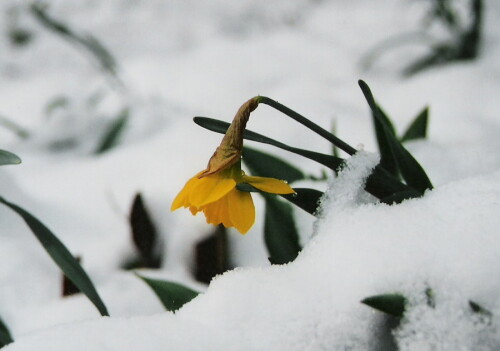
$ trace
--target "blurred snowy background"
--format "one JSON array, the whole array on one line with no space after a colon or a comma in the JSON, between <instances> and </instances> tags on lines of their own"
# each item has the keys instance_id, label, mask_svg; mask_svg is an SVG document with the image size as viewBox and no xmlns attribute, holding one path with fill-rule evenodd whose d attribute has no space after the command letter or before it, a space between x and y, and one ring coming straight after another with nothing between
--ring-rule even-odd
<instances>
[{"instance_id":1,"label":"blurred snowy background","mask_svg":"<svg viewBox=\"0 0 500 351\"><path fill-rule=\"evenodd\" d=\"M0 3L0 148L20 155L24 163L0 168L0 194L34 213L81 259L113 317L103 319L84 296L61 297L61 274L22 221L6 208L0 208L0 316L17 340L5 350L153 350L173 348L180 350L389 350L397 346L400 350L494 350L500 348L499 293L500 241L500 154L500 98L500 2L484 0L481 49L475 60L445 64L405 78L401 72L417 59L430 53L430 43L452 40L446 27L429 21L429 11L437 1L413 0L344 1L322 0L226 1L160 0L50 0L41 9L82 38L95 37L113 57L106 67L88 46L51 30L27 2L4 0ZM355 146L369 152L377 151L369 109L356 83L362 77L401 132L424 106L430 106L429 139L406 144L421 163L437 188L422 198L394 206L357 203L359 185L376 161L376 156L360 153L340 177L313 185L328 192L320 221L297 209L298 226L305 249L293 263L285 266L270 266L262 239L263 203L257 198L257 223L246 236L229 231L230 261L237 269L216 278L206 292L174 314L165 311L151 290L132 273L121 268L134 254L128 217L135 194L140 193L163 240L163 260L160 270L142 270L145 275L180 282L205 292L206 286L193 278L194 245L214 230L201 216L193 217L186 211L169 212L171 201L189 177L204 168L221 137L198 127L191 120L195 115L231 120L241 103L258 94L268 96L298 111ZM331 146L271 109L261 106L251 117L248 128L292 145L327 153ZM411 299L410 309L392 338L381 314L358 302L368 296L399 291ZM258 145L319 176L322 168L303 158ZM104 137L119 119L125 124L114 148L103 148ZM478 301L494 314L487 322L469 311L468 300ZM449 1L467 26L469 0ZM436 295L436 308L428 307L423 292L431 286ZM390 39L400 38L388 48L380 49Z\"/></svg>"}]
</instances>

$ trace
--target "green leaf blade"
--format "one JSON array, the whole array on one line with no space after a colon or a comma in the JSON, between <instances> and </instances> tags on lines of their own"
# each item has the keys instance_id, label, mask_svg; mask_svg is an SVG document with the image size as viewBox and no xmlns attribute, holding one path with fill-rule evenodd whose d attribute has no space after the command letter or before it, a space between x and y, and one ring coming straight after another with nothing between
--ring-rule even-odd
<instances>
[{"instance_id":1,"label":"green leaf blade","mask_svg":"<svg viewBox=\"0 0 500 351\"><path fill-rule=\"evenodd\" d=\"M230 251L230 247L228 243L228 229L221 224L214 227L214 231L194 244L194 261L193 274L196 280L205 284L209 284L214 277L224 273L232 268L229 255Z\"/></svg>"},{"instance_id":2,"label":"green leaf blade","mask_svg":"<svg viewBox=\"0 0 500 351\"><path fill-rule=\"evenodd\" d=\"M296 229L291 206L287 203L279 200L273 196L263 194L266 202L266 209L264 229L264 237L267 249L270 256L270 261L274 264L285 264L294 260L302 249L299 243L299 236Z\"/></svg>"},{"instance_id":3,"label":"green leaf blade","mask_svg":"<svg viewBox=\"0 0 500 351\"><path fill-rule=\"evenodd\" d=\"M81 292L85 294L98 310L102 316L108 316L110 315L87 274L75 258L56 236L42 223L36 218L28 212L15 204L11 203L0 197L0 202L8 207L21 216L46 251L64 273L78 288Z\"/></svg>"},{"instance_id":4,"label":"green leaf blade","mask_svg":"<svg viewBox=\"0 0 500 351\"><path fill-rule=\"evenodd\" d=\"M0 150L0 166L3 165L16 165L21 163L22 162L20 158L16 155L8 151L4 150Z\"/></svg>"},{"instance_id":5,"label":"green leaf blade","mask_svg":"<svg viewBox=\"0 0 500 351\"><path fill-rule=\"evenodd\" d=\"M395 131L391 121L384 111L378 106L377 107L380 118L377 118L376 114L372 112L372 118L373 122L378 146L380 154L380 165L385 169L392 175L398 178L399 174L397 162L393 154L391 146L388 141L388 137L385 133L390 133L395 137Z\"/></svg>"},{"instance_id":6,"label":"green leaf blade","mask_svg":"<svg viewBox=\"0 0 500 351\"><path fill-rule=\"evenodd\" d=\"M492 312L491 312L479 304L471 300L469 300L469 306L473 312L487 317L491 317L493 316Z\"/></svg>"},{"instance_id":7,"label":"green leaf blade","mask_svg":"<svg viewBox=\"0 0 500 351\"><path fill-rule=\"evenodd\" d=\"M398 317L402 317L404 313L407 301L403 295L399 294L383 294L369 297L362 300L361 303L362 303L380 311L393 316Z\"/></svg>"},{"instance_id":8,"label":"green leaf blade","mask_svg":"<svg viewBox=\"0 0 500 351\"><path fill-rule=\"evenodd\" d=\"M97 154L101 154L111 149L117 145L119 140L126 128L129 117L129 109L125 107L115 119L116 120L112 121L101 140L95 152Z\"/></svg>"},{"instance_id":9,"label":"green leaf blade","mask_svg":"<svg viewBox=\"0 0 500 351\"><path fill-rule=\"evenodd\" d=\"M141 193L137 193L134 199L130 213L129 220L132 233L132 240L139 255L140 266L151 268L159 268L162 260L161 250L159 250L159 246L161 243L155 226L148 211L145 206Z\"/></svg>"},{"instance_id":10,"label":"green leaf blade","mask_svg":"<svg viewBox=\"0 0 500 351\"><path fill-rule=\"evenodd\" d=\"M397 163L400 172L403 178L408 185L423 194L426 190L433 188L432 184L422 167L408 151L403 146L396 137L396 136L391 133L388 126L386 125L369 87L364 81L360 80L358 83L375 117L381 124L383 128L387 144L390 146L393 156Z\"/></svg>"},{"instance_id":11,"label":"green leaf blade","mask_svg":"<svg viewBox=\"0 0 500 351\"><path fill-rule=\"evenodd\" d=\"M179 309L184 305L199 295L199 293L189 288L177 283L162 280L147 278L138 274L136 274L139 278L143 280L155 293L162 303L166 310L174 312Z\"/></svg>"},{"instance_id":12,"label":"green leaf blade","mask_svg":"<svg viewBox=\"0 0 500 351\"><path fill-rule=\"evenodd\" d=\"M295 205L304 210L312 215L316 215L319 204L320 199L324 193L320 191L315 189L303 188L294 188L296 194L290 194L280 195L284 198Z\"/></svg>"},{"instance_id":13,"label":"green leaf blade","mask_svg":"<svg viewBox=\"0 0 500 351\"><path fill-rule=\"evenodd\" d=\"M280 196L293 204L298 207L304 210L315 217L319 204L320 199L324 193L320 191L315 189L305 188L293 188L296 193L294 194L280 194ZM238 190L246 192L255 192L264 195L268 194L254 187L249 184L241 183L236 186Z\"/></svg>"},{"instance_id":14,"label":"green leaf blade","mask_svg":"<svg viewBox=\"0 0 500 351\"><path fill-rule=\"evenodd\" d=\"M91 35L79 34L66 24L49 14L47 4L40 2L33 2L30 6L31 12L36 20L45 27L69 41L86 49L90 53L92 54L101 67L102 70L109 73L113 76L116 77L117 72L116 61L109 51L95 38Z\"/></svg>"},{"instance_id":15,"label":"green leaf blade","mask_svg":"<svg viewBox=\"0 0 500 351\"><path fill-rule=\"evenodd\" d=\"M429 111L429 107L427 106L420 112L408 128L401 139L401 143L412 140L425 139L427 135L428 119Z\"/></svg>"},{"instance_id":16,"label":"green leaf blade","mask_svg":"<svg viewBox=\"0 0 500 351\"><path fill-rule=\"evenodd\" d=\"M13 342L15 342L14 341L9 330L1 318L0 319L0 348L1 348Z\"/></svg>"},{"instance_id":17,"label":"green leaf blade","mask_svg":"<svg viewBox=\"0 0 500 351\"><path fill-rule=\"evenodd\" d=\"M282 149L302 156L319 163L331 169L336 172L343 164L344 160L341 158L330 155L324 154L302 149L291 147L275 140L249 130L247 128L244 132L244 139L271 145ZM225 134L230 124L222 121L206 117L194 117L194 122L198 125L204 128L218 133Z\"/></svg>"},{"instance_id":18,"label":"green leaf blade","mask_svg":"<svg viewBox=\"0 0 500 351\"><path fill-rule=\"evenodd\" d=\"M243 161L250 171L252 175L275 178L278 179L285 180L290 183L296 181L304 179L305 177L304 173L297 168L275 156L250 148L244 146L243 153Z\"/></svg>"},{"instance_id":19,"label":"green leaf blade","mask_svg":"<svg viewBox=\"0 0 500 351\"><path fill-rule=\"evenodd\" d=\"M404 192L406 191L415 193L415 197L420 197L422 194L419 192L404 184L386 170L379 165L377 165L371 174L368 178L365 185L365 190L376 197L380 199L387 198L397 193Z\"/></svg>"}]
</instances>

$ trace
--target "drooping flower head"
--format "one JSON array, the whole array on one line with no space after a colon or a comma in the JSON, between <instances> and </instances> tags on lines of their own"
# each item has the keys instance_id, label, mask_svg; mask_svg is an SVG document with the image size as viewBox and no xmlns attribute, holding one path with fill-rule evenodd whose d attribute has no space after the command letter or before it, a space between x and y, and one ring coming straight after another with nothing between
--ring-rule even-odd
<instances>
[{"instance_id":1,"label":"drooping flower head","mask_svg":"<svg viewBox=\"0 0 500 351\"><path fill-rule=\"evenodd\" d=\"M255 221L255 208L250 193L238 190L237 185L241 183L246 183L264 192L278 194L290 194L295 192L285 181L272 178L248 176L241 170L241 160L243 144L243 133L251 112L257 108L259 97L254 97L241 106L217 149L209 160L207 168L197 174L188 181L172 203L171 210L173 211L181 207L189 208L193 216L201 211L205 214L207 222L215 225L222 224L226 227L235 227L240 233L245 234L251 228Z\"/></svg>"}]
</instances>

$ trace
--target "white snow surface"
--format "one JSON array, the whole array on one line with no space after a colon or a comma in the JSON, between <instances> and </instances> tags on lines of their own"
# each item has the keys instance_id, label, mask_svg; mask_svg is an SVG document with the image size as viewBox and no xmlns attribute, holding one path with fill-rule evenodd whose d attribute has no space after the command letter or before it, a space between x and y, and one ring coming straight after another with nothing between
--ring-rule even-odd
<instances>
[{"instance_id":1,"label":"white snow surface","mask_svg":"<svg viewBox=\"0 0 500 351\"><path fill-rule=\"evenodd\" d=\"M61 297L61 274L19 217L3 206L0 210L0 316L16 339L4 350L202 350L499 350L500 280L500 175L499 136L500 86L500 4L485 0L484 42L479 60L441 66L404 80L399 70L424 51L418 44L398 46L383 53L368 72L361 68L362 57L384 39L419 29L427 2L391 0L345 2L329 0L206 2L190 0L157 1L95 0L48 1L50 13L80 32L95 35L116 57L123 88L112 85L89 54L45 29L28 14L26 2L4 0L0 4L3 28L0 32L0 114L29 131L29 138L21 139L6 128L0 128L1 148L18 154L24 163L0 168L0 195L25 208L42 220L82 262L112 315L102 318L85 296ZM297 209L298 228L305 248L292 264L269 266L262 236L263 202L256 196L257 222L246 236L230 231L231 260L239 267L215 278L207 288L192 278L193 245L212 230L201 215L194 217L187 211L169 212L171 201L189 177L203 169L222 136L199 128L190 120L197 115L230 120L241 103L258 94L272 97L328 129L334 124L339 137L361 150L335 178L311 184L325 191L318 220ZM356 82L363 77L401 133L425 104L430 106L429 138L405 144L431 177L435 187L423 197L392 206L381 204L362 190L365 179L379 160L369 110ZM133 253L127 217L135 193L140 191L166 244L161 270L142 270L144 275L179 282L204 292L175 313L165 312L153 292L132 273L119 268ZM248 128L289 144L321 152L331 152L328 143L265 105L253 112ZM359 302L368 296L398 292L408 299L407 310L398 327L390 328L392 322L383 314ZM125 106L130 109L130 121L119 145L103 155L93 155L105 127ZM251 142L251 146L277 154L317 177L323 168L297 156ZM12 23L34 32L33 40L26 47L13 47L4 34ZM472 312L468 302L475 301L493 314L486 316ZM48 110L50 103L64 96L67 104ZM432 288L434 303L431 307L425 292Z\"/></svg>"}]
</instances>

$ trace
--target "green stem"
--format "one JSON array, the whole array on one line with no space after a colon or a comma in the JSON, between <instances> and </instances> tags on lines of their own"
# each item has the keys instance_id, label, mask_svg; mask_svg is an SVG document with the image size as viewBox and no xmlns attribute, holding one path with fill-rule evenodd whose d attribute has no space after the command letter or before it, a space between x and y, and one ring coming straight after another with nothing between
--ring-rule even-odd
<instances>
[{"instance_id":1,"label":"green stem","mask_svg":"<svg viewBox=\"0 0 500 351\"><path fill-rule=\"evenodd\" d=\"M357 150L346 143L318 125L314 123L305 117L292 110L276 101L264 96L259 96L259 103L263 103L268 105L274 108L283 113L310 129L350 155L354 155L357 151Z\"/></svg>"}]
</instances>

